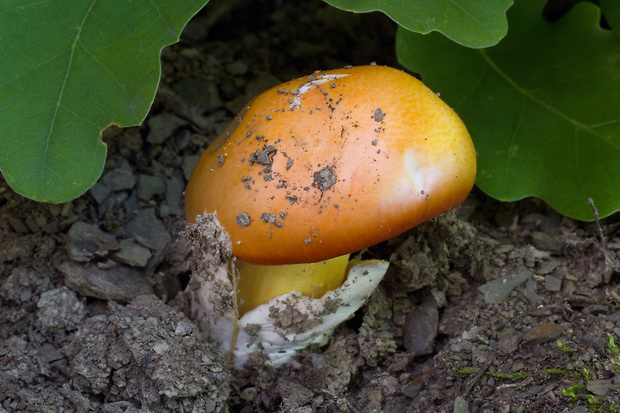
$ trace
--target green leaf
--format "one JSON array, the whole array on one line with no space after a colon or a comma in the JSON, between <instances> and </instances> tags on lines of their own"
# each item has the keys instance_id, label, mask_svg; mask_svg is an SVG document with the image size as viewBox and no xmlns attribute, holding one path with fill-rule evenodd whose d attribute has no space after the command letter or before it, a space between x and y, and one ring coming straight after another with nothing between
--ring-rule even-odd
<instances>
[{"instance_id":1,"label":"green leaf","mask_svg":"<svg viewBox=\"0 0 620 413\"><path fill-rule=\"evenodd\" d=\"M620 1L616 0L600 0L600 4L603 15L612 29L618 34L620 34Z\"/></svg>"},{"instance_id":2,"label":"green leaf","mask_svg":"<svg viewBox=\"0 0 620 413\"><path fill-rule=\"evenodd\" d=\"M531 196L540 197L561 213L582 220L593 220L593 212L587 198L592 198L602 218L620 209L620 38L610 31L599 27L600 11L596 5L586 2L579 3L559 21L548 23L541 18L545 0L517 0L508 13L510 32L497 46L488 49L474 50L461 47L437 35L422 36L403 30L397 32L397 51L399 59L406 67L421 74L425 82L459 113L470 131L479 155L477 185L493 197L509 201Z\"/></svg>"},{"instance_id":3,"label":"green leaf","mask_svg":"<svg viewBox=\"0 0 620 413\"><path fill-rule=\"evenodd\" d=\"M75 198L91 187L101 174L106 156L106 146L100 140L101 131L111 124L130 126L139 124L145 117L153 101L160 75L160 52L163 47L176 41L186 22L202 7L206 0L58 0L52 1L28 0L5 0L0 5L0 152L0 169L10 186L20 194L39 201L62 202Z\"/></svg>"},{"instance_id":4,"label":"green leaf","mask_svg":"<svg viewBox=\"0 0 620 413\"><path fill-rule=\"evenodd\" d=\"M373 11L380 11L384 13L401 26L411 31L424 34L434 31L440 32L454 41L467 47L480 48L495 45L506 35L508 28L506 18L506 11L512 4L514 0L364 0L323 0L331 5L344 10L362 13Z\"/></svg>"}]
</instances>

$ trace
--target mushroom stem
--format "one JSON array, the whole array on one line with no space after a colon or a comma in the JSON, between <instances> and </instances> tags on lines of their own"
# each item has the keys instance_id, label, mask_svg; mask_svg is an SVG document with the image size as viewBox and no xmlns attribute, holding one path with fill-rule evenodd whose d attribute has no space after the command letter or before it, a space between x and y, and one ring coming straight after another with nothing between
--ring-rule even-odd
<instances>
[{"instance_id":1,"label":"mushroom stem","mask_svg":"<svg viewBox=\"0 0 620 413\"><path fill-rule=\"evenodd\" d=\"M237 267L239 274L237 288L237 297L239 301L239 317L260 305L268 302L277 296L295 291L305 296L313 298L321 298L327 291L336 289L345 281L349 259L349 253L332 259L314 263L269 266L252 264L237 261Z\"/></svg>"}]
</instances>

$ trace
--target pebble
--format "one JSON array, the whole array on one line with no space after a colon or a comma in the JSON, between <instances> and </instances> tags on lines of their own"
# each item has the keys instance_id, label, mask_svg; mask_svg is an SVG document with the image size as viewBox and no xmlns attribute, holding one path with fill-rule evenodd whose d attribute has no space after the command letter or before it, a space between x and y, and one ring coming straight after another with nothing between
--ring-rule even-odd
<instances>
[{"instance_id":1,"label":"pebble","mask_svg":"<svg viewBox=\"0 0 620 413\"><path fill-rule=\"evenodd\" d=\"M30 232L29 228L28 227L22 219L15 217L9 217L8 220L9 224L14 231L20 234L24 234Z\"/></svg>"},{"instance_id":2,"label":"pebble","mask_svg":"<svg viewBox=\"0 0 620 413\"><path fill-rule=\"evenodd\" d=\"M152 255L149 249L144 247L129 239L125 239L120 242L120 249L113 254L114 259L118 261L134 267L145 267Z\"/></svg>"},{"instance_id":3,"label":"pebble","mask_svg":"<svg viewBox=\"0 0 620 413\"><path fill-rule=\"evenodd\" d=\"M517 393L517 397L527 398L538 395L542 395L547 393L557 387L557 383L553 383L545 385L536 385L528 387L524 392Z\"/></svg>"},{"instance_id":4,"label":"pebble","mask_svg":"<svg viewBox=\"0 0 620 413\"><path fill-rule=\"evenodd\" d=\"M405 385L404 385L402 389L402 393L406 396L410 398L414 398L417 396L424 386L424 382L422 376L420 375L415 377L415 378Z\"/></svg>"},{"instance_id":5,"label":"pebble","mask_svg":"<svg viewBox=\"0 0 620 413\"><path fill-rule=\"evenodd\" d=\"M128 196L127 192L123 191L110 194L109 196L105 198L98 208L98 214L99 218L103 218L107 212L111 211L113 212L117 210L122 206L125 207Z\"/></svg>"},{"instance_id":6,"label":"pebble","mask_svg":"<svg viewBox=\"0 0 620 413\"><path fill-rule=\"evenodd\" d=\"M226 65L226 70L231 74L236 76L239 75L243 75L247 73L248 69L248 65L245 61L239 60L237 60L233 62Z\"/></svg>"},{"instance_id":7,"label":"pebble","mask_svg":"<svg viewBox=\"0 0 620 413\"><path fill-rule=\"evenodd\" d=\"M137 194L138 198L144 201L147 201L151 199L156 195L164 194L164 181L159 177L143 174L141 174L138 179Z\"/></svg>"},{"instance_id":8,"label":"pebble","mask_svg":"<svg viewBox=\"0 0 620 413\"><path fill-rule=\"evenodd\" d=\"M467 340L462 340L459 344L461 349L464 350L471 350L473 346L473 344L471 341Z\"/></svg>"},{"instance_id":9,"label":"pebble","mask_svg":"<svg viewBox=\"0 0 620 413\"><path fill-rule=\"evenodd\" d=\"M532 235L532 244L538 249L550 252L550 253L559 254L562 252L563 246L562 242L556 238L544 232L533 232Z\"/></svg>"},{"instance_id":10,"label":"pebble","mask_svg":"<svg viewBox=\"0 0 620 413\"><path fill-rule=\"evenodd\" d=\"M186 102L188 102L195 110L199 114L207 112L211 112L223 106L223 104L219 94L218 86L213 82L203 79L196 79L191 77L187 77L182 79L173 86L174 91Z\"/></svg>"},{"instance_id":11,"label":"pebble","mask_svg":"<svg viewBox=\"0 0 620 413\"><path fill-rule=\"evenodd\" d=\"M240 395L241 399L249 402L253 402L257 396L258 394L258 390L254 387L248 387L241 391Z\"/></svg>"},{"instance_id":12,"label":"pebble","mask_svg":"<svg viewBox=\"0 0 620 413\"><path fill-rule=\"evenodd\" d=\"M128 170L121 168L116 168L103 175L100 181L102 184L109 188L111 192L115 192L119 191L128 190L134 187L135 183L136 183L135 178L132 173Z\"/></svg>"},{"instance_id":13,"label":"pebble","mask_svg":"<svg viewBox=\"0 0 620 413\"><path fill-rule=\"evenodd\" d=\"M129 234L140 238L141 244L157 250L163 250L171 240L171 237L163 225L156 216L154 207L137 210L136 216L127 224L126 229Z\"/></svg>"},{"instance_id":14,"label":"pebble","mask_svg":"<svg viewBox=\"0 0 620 413\"><path fill-rule=\"evenodd\" d=\"M154 207L137 210L135 217L127 224L125 228L128 234L140 240L140 244L154 250L154 255L147 265L148 269L152 269L160 262L164 250L171 241L171 236L163 225L156 216Z\"/></svg>"},{"instance_id":15,"label":"pebble","mask_svg":"<svg viewBox=\"0 0 620 413\"><path fill-rule=\"evenodd\" d=\"M114 235L107 233L95 226L81 221L78 221L72 225L67 235L66 240L68 253L72 260L77 261L86 262L96 257L103 257L107 255L109 251L119 249L120 245Z\"/></svg>"},{"instance_id":16,"label":"pebble","mask_svg":"<svg viewBox=\"0 0 620 413\"><path fill-rule=\"evenodd\" d=\"M167 206L169 207L169 214L177 216L184 216L183 190L185 185L181 179L174 177L164 178L164 194Z\"/></svg>"},{"instance_id":17,"label":"pebble","mask_svg":"<svg viewBox=\"0 0 620 413\"><path fill-rule=\"evenodd\" d=\"M60 272L65 276L65 284L80 295L107 300L114 300L123 303L129 302L138 296L153 294L152 286L141 272L122 265L114 266L110 268L103 270L92 264L84 265L72 262L65 262L59 268Z\"/></svg>"},{"instance_id":18,"label":"pebble","mask_svg":"<svg viewBox=\"0 0 620 413\"><path fill-rule=\"evenodd\" d=\"M61 330L74 330L79 326L86 315L86 310L84 305L78 298L75 292L66 287L62 287L43 292L37 304L37 323L38 327L47 332L53 332Z\"/></svg>"},{"instance_id":19,"label":"pebble","mask_svg":"<svg viewBox=\"0 0 620 413\"><path fill-rule=\"evenodd\" d=\"M562 280L559 278L552 275L546 275L545 278L545 289L550 292L557 292L561 291L562 284Z\"/></svg>"},{"instance_id":20,"label":"pebble","mask_svg":"<svg viewBox=\"0 0 620 413\"><path fill-rule=\"evenodd\" d=\"M608 391L612 384L610 380L592 380L587 382L587 390L596 395L600 396L604 396Z\"/></svg>"},{"instance_id":21,"label":"pebble","mask_svg":"<svg viewBox=\"0 0 620 413\"><path fill-rule=\"evenodd\" d=\"M469 409L467 401L461 396L457 396L455 399L453 412L456 413L469 413Z\"/></svg>"},{"instance_id":22,"label":"pebble","mask_svg":"<svg viewBox=\"0 0 620 413\"><path fill-rule=\"evenodd\" d=\"M432 297L423 302L423 303L408 314L405 318L405 322L403 340L403 344L406 350L416 356L430 354L432 353L437 332L439 319L437 305Z\"/></svg>"},{"instance_id":23,"label":"pebble","mask_svg":"<svg viewBox=\"0 0 620 413\"><path fill-rule=\"evenodd\" d=\"M173 136L173 144L176 151L180 151L184 149L188 146L192 139L192 133L188 130L183 130Z\"/></svg>"},{"instance_id":24,"label":"pebble","mask_svg":"<svg viewBox=\"0 0 620 413\"><path fill-rule=\"evenodd\" d=\"M499 338L497 347L499 351L505 355L511 354L517 351L521 342L523 338L523 334L520 332L513 332L502 336Z\"/></svg>"},{"instance_id":25,"label":"pebble","mask_svg":"<svg viewBox=\"0 0 620 413\"><path fill-rule=\"evenodd\" d=\"M542 299L537 293L537 286L536 282L530 279L531 280L528 280L523 291L523 293L526 299L532 304L536 305L542 303Z\"/></svg>"},{"instance_id":26,"label":"pebble","mask_svg":"<svg viewBox=\"0 0 620 413\"><path fill-rule=\"evenodd\" d=\"M200 157L199 155L189 155L183 157L183 173L186 180L190 180L189 179L194 168L197 162Z\"/></svg>"},{"instance_id":27,"label":"pebble","mask_svg":"<svg viewBox=\"0 0 620 413\"><path fill-rule=\"evenodd\" d=\"M169 112L163 112L150 118L147 123L150 129L147 138L148 142L154 145L160 145L173 135L173 133L181 127L189 123L185 120L180 118Z\"/></svg>"},{"instance_id":28,"label":"pebble","mask_svg":"<svg viewBox=\"0 0 620 413\"><path fill-rule=\"evenodd\" d=\"M50 363L54 361L59 360L65 357L65 355L53 345L49 343L43 343L37 351L37 355L43 358L46 362Z\"/></svg>"},{"instance_id":29,"label":"pebble","mask_svg":"<svg viewBox=\"0 0 620 413\"><path fill-rule=\"evenodd\" d=\"M540 275L544 275L552 273L556 268L560 266L560 262L558 260L552 259L551 260L545 261L542 262L539 267L535 270L536 274Z\"/></svg>"},{"instance_id":30,"label":"pebble","mask_svg":"<svg viewBox=\"0 0 620 413\"><path fill-rule=\"evenodd\" d=\"M553 323L543 323L545 324L540 324L534 327L524 335L524 342L527 344L536 345L545 343L556 340L561 335L564 330L563 326Z\"/></svg>"},{"instance_id":31,"label":"pebble","mask_svg":"<svg viewBox=\"0 0 620 413\"><path fill-rule=\"evenodd\" d=\"M93 198L97 203L97 204L101 204L107 197L111 192L110 188L100 182L96 182L92 188L91 186L90 193Z\"/></svg>"},{"instance_id":32,"label":"pebble","mask_svg":"<svg viewBox=\"0 0 620 413\"><path fill-rule=\"evenodd\" d=\"M480 286L479 289L484 295L484 299L487 304L497 304L503 300L517 287L525 283L530 277L530 272L525 270L515 274L511 274L506 276L486 283Z\"/></svg>"}]
</instances>

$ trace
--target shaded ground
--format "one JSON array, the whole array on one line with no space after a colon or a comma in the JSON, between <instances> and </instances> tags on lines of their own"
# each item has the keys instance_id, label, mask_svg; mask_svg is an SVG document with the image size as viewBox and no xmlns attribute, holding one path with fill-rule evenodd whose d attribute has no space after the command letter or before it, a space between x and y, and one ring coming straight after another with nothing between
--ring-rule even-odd
<instances>
[{"instance_id":1,"label":"shaded ground","mask_svg":"<svg viewBox=\"0 0 620 413\"><path fill-rule=\"evenodd\" d=\"M603 223L604 247L597 226L564 219L535 200L503 205L475 191L460 209L369 250L364 255L391 260L388 276L356 317L338 329L327 347L307 349L294 362L277 371L256 365L235 374L181 310L186 306L182 290L189 278L188 249L178 235L184 227L182 192L196 158L252 96L277 83L320 69L377 62L394 66L393 23L379 15L352 15L315 1L295 6L272 2L215 1L187 27L182 42L164 51L163 83L150 116L142 127L105 132L110 154L102 179L90 192L75 201L61 205L41 205L22 198L0 183L0 411L247 411L404 412L429 411L547 412L617 411L612 402L620 399L620 369L610 338L620 338L620 291L618 272L620 237L617 220Z\"/></svg>"}]
</instances>

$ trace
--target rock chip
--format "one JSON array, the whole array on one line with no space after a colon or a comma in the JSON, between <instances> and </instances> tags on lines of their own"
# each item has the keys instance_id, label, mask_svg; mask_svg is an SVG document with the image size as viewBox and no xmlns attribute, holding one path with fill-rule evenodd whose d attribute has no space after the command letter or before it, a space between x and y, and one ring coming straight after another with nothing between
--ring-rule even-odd
<instances>
[{"instance_id":1,"label":"rock chip","mask_svg":"<svg viewBox=\"0 0 620 413\"><path fill-rule=\"evenodd\" d=\"M528 344L536 345L556 340L561 334L564 330L563 326L553 323L544 323L536 326L524 335L524 341Z\"/></svg>"},{"instance_id":2,"label":"rock chip","mask_svg":"<svg viewBox=\"0 0 620 413\"><path fill-rule=\"evenodd\" d=\"M507 334L501 336L498 341L497 347L500 352L506 355L516 352L523 338L523 334L520 332L514 331Z\"/></svg>"},{"instance_id":3,"label":"rock chip","mask_svg":"<svg viewBox=\"0 0 620 413\"><path fill-rule=\"evenodd\" d=\"M526 270L525 270L518 273L509 275L486 283L480 286L479 290L483 293L485 302L488 304L497 304L506 298L512 291L512 290L525 283L530 277L530 273Z\"/></svg>"},{"instance_id":4,"label":"rock chip","mask_svg":"<svg viewBox=\"0 0 620 413\"><path fill-rule=\"evenodd\" d=\"M188 124L188 122L169 112L163 112L150 118L147 122L150 129L147 139L148 142L155 145L160 145L166 141L177 129Z\"/></svg>"},{"instance_id":5,"label":"rock chip","mask_svg":"<svg viewBox=\"0 0 620 413\"><path fill-rule=\"evenodd\" d=\"M417 356L422 355L431 354L433 350L439 322L439 314L435 300L431 297L423 302L420 306L415 309L406 316L404 329L403 344L407 351Z\"/></svg>"},{"instance_id":6,"label":"rock chip","mask_svg":"<svg viewBox=\"0 0 620 413\"><path fill-rule=\"evenodd\" d=\"M147 265L147 270L150 271L159 263L164 252L171 240L171 236L161 222L156 216L154 208L147 208L138 210L135 217L127 224L126 229L128 234L136 239L144 246L149 248L154 254L149 261Z\"/></svg>"},{"instance_id":7,"label":"rock chip","mask_svg":"<svg viewBox=\"0 0 620 413\"><path fill-rule=\"evenodd\" d=\"M100 182L108 188L113 192L128 190L134 187L135 183L135 178L131 172L123 168L116 168L103 175Z\"/></svg>"},{"instance_id":8,"label":"rock chip","mask_svg":"<svg viewBox=\"0 0 620 413\"><path fill-rule=\"evenodd\" d=\"M561 291L562 283L562 279L559 278L552 275L546 275L545 278L545 289L550 292L557 292Z\"/></svg>"},{"instance_id":9,"label":"rock chip","mask_svg":"<svg viewBox=\"0 0 620 413\"><path fill-rule=\"evenodd\" d=\"M149 175L141 174L138 179L137 191L137 195L139 199L146 201L152 199L155 195L159 195L164 193L164 181L159 177Z\"/></svg>"},{"instance_id":10,"label":"rock chip","mask_svg":"<svg viewBox=\"0 0 620 413\"><path fill-rule=\"evenodd\" d=\"M97 204L101 204L107 197L111 192L110 188L100 182L98 182L93 185L89 191L91 195L97 203Z\"/></svg>"},{"instance_id":11,"label":"rock chip","mask_svg":"<svg viewBox=\"0 0 620 413\"><path fill-rule=\"evenodd\" d=\"M587 383L587 390L596 395L601 396L606 395L608 391L612 384L611 380L603 380L599 379L597 380L592 380Z\"/></svg>"},{"instance_id":12,"label":"rock chip","mask_svg":"<svg viewBox=\"0 0 620 413\"><path fill-rule=\"evenodd\" d=\"M60 272L64 274L66 285L81 295L107 300L115 300L121 302L128 302L140 295L153 294L152 286L141 272L121 265L103 270L94 265L90 264L84 265L72 262L65 262L59 268Z\"/></svg>"},{"instance_id":13,"label":"rock chip","mask_svg":"<svg viewBox=\"0 0 620 413\"><path fill-rule=\"evenodd\" d=\"M97 226L80 221L72 225L67 235L66 240L67 248L69 256L75 261L86 262L96 257L103 257L107 255L109 251L119 249L120 245L114 235L105 232L98 228Z\"/></svg>"},{"instance_id":14,"label":"rock chip","mask_svg":"<svg viewBox=\"0 0 620 413\"><path fill-rule=\"evenodd\" d=\"M77 295L66 287L63 287L43 292L37 304L38 309L37 314L37 324L43 331L54 332L60 330L74 330L79 326L86 315L86 309L83 303L77 297Z\"/></svg>"},{"instance_id":15,"label":"rock chip","mask_svg":"<svg viewBox=\"0 0 620 413\"><path fill-rule=\"evenodd\" d=\"M144 247L129 239L125 239L120 242L120 249L113 254L113 257L117 260L125 264L135 267L145 267L152 255L149 249Z\"/></svg>"},{"instance_id":16,"label":"rock chip","mask_svg":"<svg viewBox=\"0 0 620 413\"><path fill-rule=\"evenodd\" d=\"M182 180L178 178L174 177L164 178L164 194L166 202L169 208L170 213L176 216L184 216L183 191L185 186Z\"/></svg>"},{"instance_id":17,"label":"rock chip","mask_svg":"<svg viewBox=\"0 0 620 413\"><path fill-rule=\"evenodd\" d=\"M187 77L182 79L173 86L174 91L194 108L198 113L211 112L222 106L222 102L219 93L218 86L213 82L203 79L196 79L191 77Z\"/></svg>"}]
</instances>

